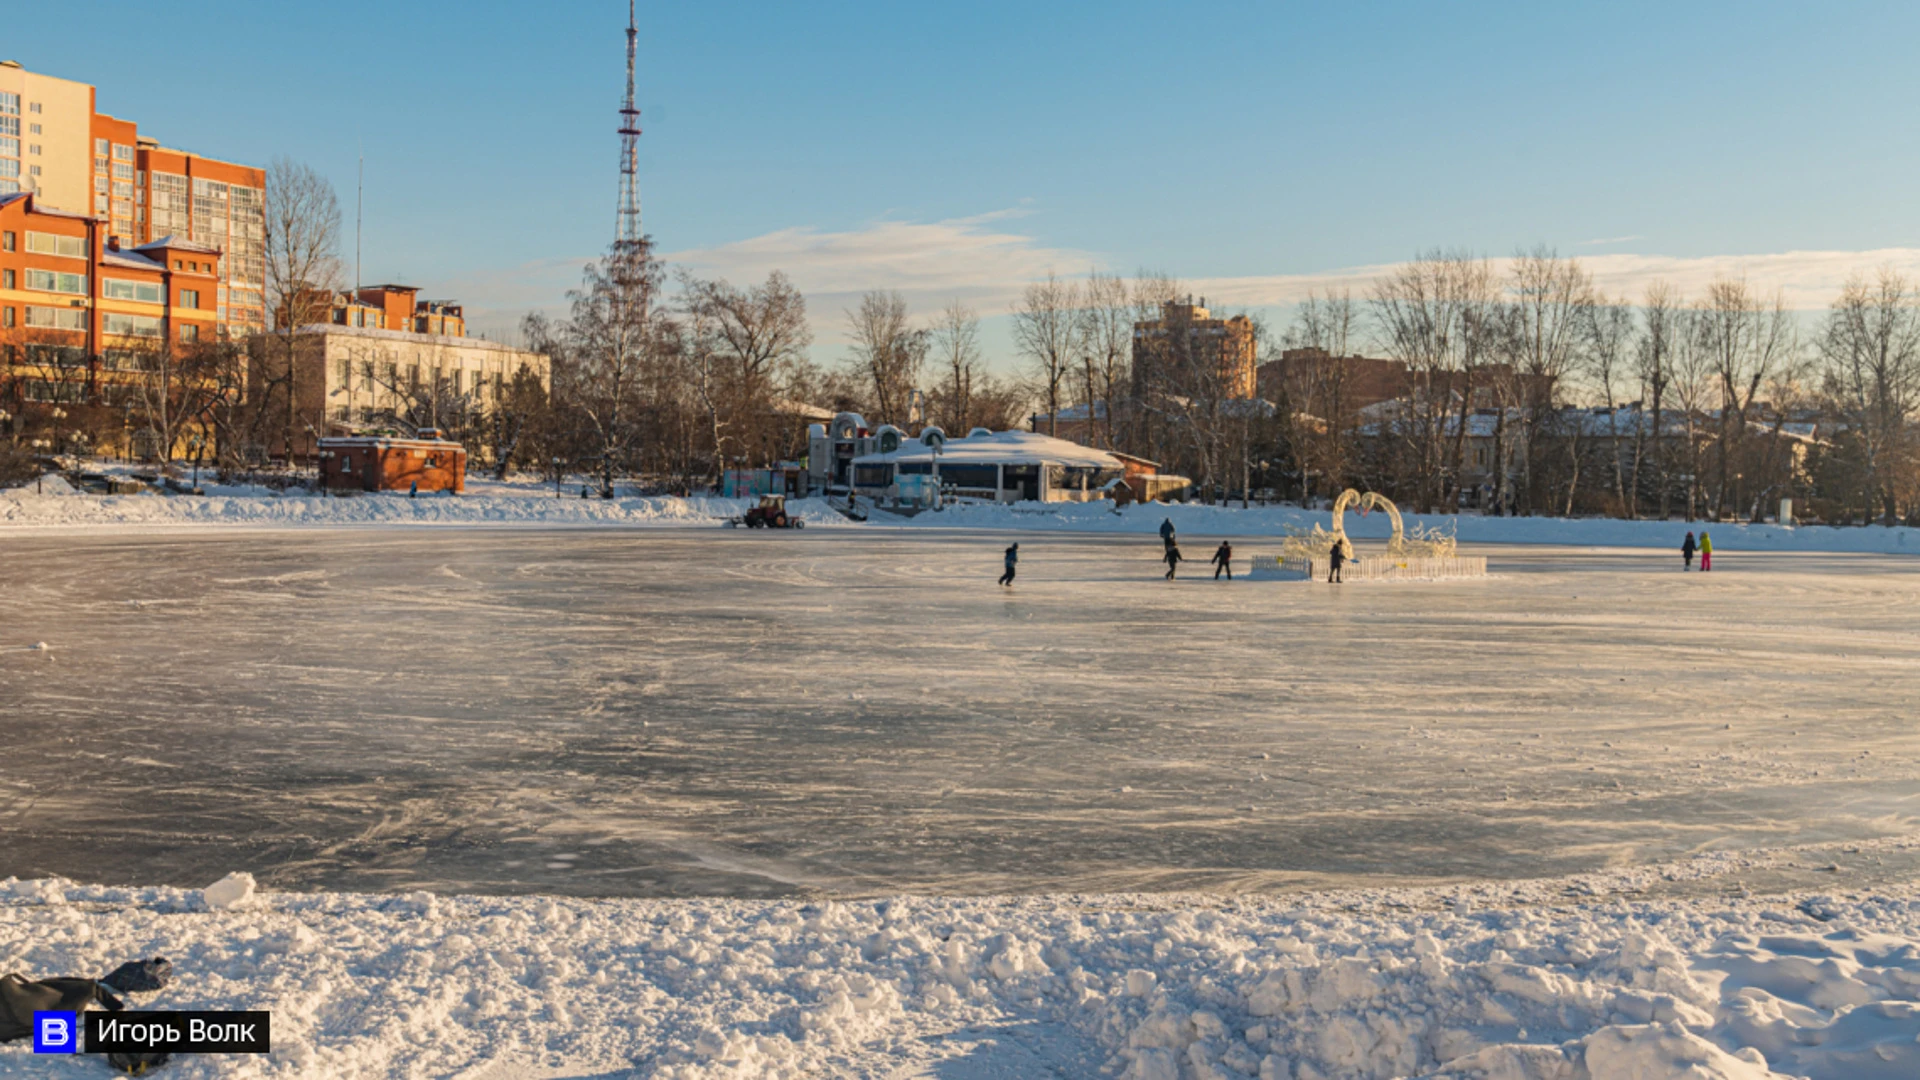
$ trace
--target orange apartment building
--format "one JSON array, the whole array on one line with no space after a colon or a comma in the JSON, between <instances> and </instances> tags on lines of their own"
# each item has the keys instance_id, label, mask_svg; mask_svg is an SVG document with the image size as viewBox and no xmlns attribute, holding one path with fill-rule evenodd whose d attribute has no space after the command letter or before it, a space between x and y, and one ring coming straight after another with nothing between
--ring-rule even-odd
<instances>
[{"instance_id":1,"label":"orange apartment building","mask_svg":"<svg viewBox=\"0 0 1920 1080\"><path fill-rule=\"evenodd\" d=\"M238 338L265 329L265 170L162 147L157 140L140 135L136 123L98 112L93 85L32 73L14 61L0 61L0 194L33 193L42 209L56 209L93 218L126 250L164 240L213 248L221 253L219 277L211 299L219 331Z\"/></svg>"},{"instance_id":2,"label":"orange apartment building","mask_svg":"<svg viewBox=\"0 0 1920 1080\"><path fill-rule=\"evenodd\" d=\"M0 406L15 414L28 409L123 410L131 408L152 354L164 348L187 348L216 338L220 322L215 300L222 275L220 251L213 247L171 237L136 247L124 247L105 222L88 215L45 207L31 193L0 194L0 385L6 392Z\"/></svg>"}]
</instances>

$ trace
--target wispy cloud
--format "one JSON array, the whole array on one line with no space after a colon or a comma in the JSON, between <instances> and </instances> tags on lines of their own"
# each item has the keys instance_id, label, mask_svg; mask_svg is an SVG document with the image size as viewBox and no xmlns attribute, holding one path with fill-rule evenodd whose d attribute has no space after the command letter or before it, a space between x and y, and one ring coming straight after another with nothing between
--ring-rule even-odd
<instances>
[{"instance_id":1,"label":"wispy cloud","mask_svg":"<svg viewBox=\"0 0 1920 1080\"><path fill-rule=\"evenodd\" d=\"M1699 296L1714 280L1739 277L1764 294L1782 293L1789 307L1803 311L1826 308L1849 276L1888 266L1920 278L1920 248L1885 248L1863 251L1796 251L1780 253L1686 257L1617 253L1583 256L1578 260L1592 274L1596 287L1608 296L1638 299L1654 281L1666 281L1683 296ZM1307 274L1193 279L1189 285L1216 306L1266 307L1294 305L1313 294L1346 289L1361 297L1375 280L1395 269L1398 264L1376 264ZM1491 259L1496 272L1503 272L1512 260Z\"/></svg>"},{"instance_id":2,"label":"wispy cloud","mask_svg":"<svg viewBox=\"0 0 1920 1080\"><path fill-rule=\"evenodd\" d=\"M843 339L843 310L869 289L899 289L917 313L932 313L957 298L988 317L1005 314L1023 286L1052 272L1073 276L1113 264L1099 253L1049 245L1009 224L1029 211L1017 207L932 223L885 219L842 231L801 225L719 245L664 253L669 264L745 285L780 269L807 295L819 341L830 345ZM1889 265L1920 278L1920 248L1887 248L1864 251L1800 251L1737 255L1673 256L1611 252L1580 255L1599 288L1609 296L1637 299L1654 280L1666 280L1684 296L1700 294L1715 278L1740 277L1767 294L1780 290L1791 307L1804 310L1824 309L1849 275ZM562 258L471 275L435 288L467 302L472 326L506 337L526 310L564 311L564 292L577 284L586 258ZM1387 262L1296 274L1187 278L1186 285L1218 308L1288 307L1316 292L1345 289L1364 297L1373 281L1401 265ZM1579 246L1624 244L1639 238L1627 236L1592 241ZM1511 260L1493 259L1497 271Z\"/></svg>"},{"instance_id":3,"label":"wispy cloud","mask_svg":"<svg viewBox=\"0 0 1920 1080\"><path fill-rule=\"evenodd\" d=\"M1619 237L1594 239L1581 242L1580 246L1606 246L1643 239L1638 233Z\"/></svg>"},{"instance_id":4,"label":"wispy cloud","mask_svg":"<svg viewBox=\"0 0 1920 1080\"><path fill-rule=\"evenodd\" d=\"M815 305L837 313L847 301L870 289L894 289L904 294L912 308L930 312L957 298L990 315L1005 309L1025 284L1049 273L1077 274L1105 263L1101 257L1084 251L1046 246L1031 237L998 225L1025 212L1013 209L930 223L882 220L857 229L836 232L799 226L728 244L666 254L667 260L704 276L722 276L739 283L757 280L776 269L784 271Z\"/></svg>"}]
</instances>

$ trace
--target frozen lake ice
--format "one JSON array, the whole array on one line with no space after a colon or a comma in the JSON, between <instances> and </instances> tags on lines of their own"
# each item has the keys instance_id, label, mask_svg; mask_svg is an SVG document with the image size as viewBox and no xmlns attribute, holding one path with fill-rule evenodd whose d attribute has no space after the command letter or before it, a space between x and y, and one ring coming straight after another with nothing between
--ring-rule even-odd
<instances>
[{"instance_id":1,"label":"frozen lake ice","mask_svg":"<svg viewBox=\"0 0 1920 1080\"><path fill-rule=\"evenodd\" d=\"M1713 575L1681 575L1674 554L1479 545L1496 577L1480 582L1344 585L1206 580L1207 539L1183 538L1193 574L1165 583L1152 538L928 531L394 529L9 535L0 568L0 875L198 886L243 868L272 888L641 896L1259 890L1529 877L1659 861L1702 850L1842 843L1914 832L1920 744L1920 560L1891 556L1722 553ZM1017 588L999 590L1000 552L1012 538L1023 543ZM1913 867L1848 866L1854 884Z\"/></svg>"}]
</instances>

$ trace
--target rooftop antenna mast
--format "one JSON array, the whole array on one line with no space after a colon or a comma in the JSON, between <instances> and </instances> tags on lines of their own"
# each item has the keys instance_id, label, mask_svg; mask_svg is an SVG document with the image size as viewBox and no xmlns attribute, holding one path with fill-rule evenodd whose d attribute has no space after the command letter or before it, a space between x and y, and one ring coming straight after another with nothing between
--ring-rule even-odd
<instances>
[{"instance_id":1,"label":"rooftop antenna mast","mask_svg":"<svg viewBox=\"0 0 1920 1080\"><path fill-rule=\"evenodd\" d=\"M355 275L354 296L357 301L362 282L361 269L361 245L363 214L364 176L364 149L362 144L359 156L356 195Z\"/></svg>"},{"instance_id":2,"label":"rooftop antenna mast","mask_svg":"<svg viewBox=\"0 0 1920 1080\"><path fill-rule=\"evenodd\" d=\"M633 250L642 244L643 238L637 168L640 112L635 103L635 66L637 33L634 0L630 0L630 19L626 34L626 89L619 131L621 138L621 182L615 248L624 252Z\"/></svg>"}]
</instances>

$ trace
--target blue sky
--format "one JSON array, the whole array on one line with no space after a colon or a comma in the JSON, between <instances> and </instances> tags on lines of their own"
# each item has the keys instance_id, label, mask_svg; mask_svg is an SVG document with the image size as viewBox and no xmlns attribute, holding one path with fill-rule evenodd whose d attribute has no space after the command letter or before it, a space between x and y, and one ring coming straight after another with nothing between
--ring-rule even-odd
<instances>
[{"instance_id":1,"label":"blue sky","mask_svg":"<svg viewBox=\"0 0 1920 1080\"><path fill-rule=\"evenodd\" d=\"M999 315L1022 282L1049 269L1165 270L1242 306L1265 308L1439 244L1499 255L1536 242L1595 259L1603 282L1631 292L1656 273L1689 285L1715 273L1747 273L1813 307L1845 270L1879 262L1918 263L1920 102L1920 4L1286 4L986 3L642 4L640 66L645 222L662 250L701 271L748 279L780 265L810 292L827 342L839 310L864 287L900 287L922 311L957 296ZM401 280L468 301L479 325L499 331L525 309L553 306L613 230L624 3L282 5L209 0L188 16L156 4L35 5L10 15L2 53L34 70L96 83L101 107L172 145L255 163L286 153L333 178L351 227L356 152L366 152L365 279Z\"/></svg>"}]
</instances>

